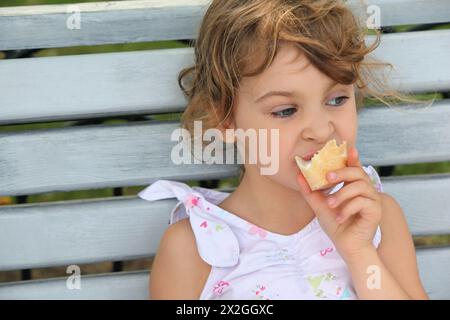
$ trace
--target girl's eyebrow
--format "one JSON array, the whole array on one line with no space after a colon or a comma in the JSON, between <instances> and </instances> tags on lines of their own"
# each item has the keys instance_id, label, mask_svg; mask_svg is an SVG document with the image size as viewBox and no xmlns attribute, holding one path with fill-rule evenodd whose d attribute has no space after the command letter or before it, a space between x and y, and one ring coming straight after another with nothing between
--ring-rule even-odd
<instances>
[{"instance_id":1,"label":"girl's eyebrow","mask_svg":"<svg viewBox=\"0 0 450 320\"><path fill-rule=\"evenodd\" d=\"M261 102L263 100L271 96L282 96L291 97L295 94L293 92L285 91L269 91L269 92L265 94L259 98L255 100L255 103Z\"/></svg>"},{"instance_id":2,"label":"girl's eyebrow","mask_svg":"<svg viewBox=\"0 0 450 320\"><path fill-rule=\"evenodd\" d=\"M274 90L276 91L270 91L254 101L256 103L258 103L267 98L271 96L279 96L292 97L294 96L294 92L286 91ZM327 86L326 91L330 90L332 88L338 84L338 82L336 81L332 81L328 87Z\"/></svg>"}]
</instances>

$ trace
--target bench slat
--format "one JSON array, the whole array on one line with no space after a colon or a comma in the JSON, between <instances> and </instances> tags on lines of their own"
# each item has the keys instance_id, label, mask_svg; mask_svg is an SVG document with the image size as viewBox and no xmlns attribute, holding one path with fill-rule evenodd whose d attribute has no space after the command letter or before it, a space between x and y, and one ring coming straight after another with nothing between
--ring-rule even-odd
<instances>
[{"instance_id":1,"label":"bench slat","mask_svg":"<svg viewBox=\"0 0 450 320\"><path fill-rule=\"evenodd\" d=\"M149 295L148 289L149 271L139 271L137 272L123 272L119 273L90 276L81 277L81 290L70 290L66 289L66 278L35 281L28 281L20 283L4 284L0 284L0 300L7 299L85 299L89 300L94 299L147 299ZM417 250L418 265L420 274L425 290L431 299L450 299L450 294L448 290L450 286L450 277L448 277L448 266L450 262L450 248L437 248L433 249L423 249Z\"/></svg>"},{"instance_id":2,"label":"bench slat","mask_svg":"<svg viewBox=\"0 0 450 320\"><path fill-rule=\"evenodd\" d=\"M67 5L28 6L0 8L0 31L2 35L0 42L0 50L59 47L85 45L92 45L180 39L192 39L196 37L196 32L207 6L210 1L204 0L149 0L145 1L124 1L77 4L82 16L81 29L67 29L67 20L74 11ZM382 26L396 25L450 22L450 7L447 0L369 0L367 5L375 5L380 8L381 16L381 22ZM355 14L364 18L368 16L365 9L358 5L358 0L352 0L351 4ZM407 8L409 14L403 14Z\"/></svg>"},{"instance_id":3,"label":"bench slat","mask_svg":"<svg viewBox=\"0 0 450 320\"><path fill-rule=\"evenodd\" d=\"M447 57L450 50L450 29L439 30L397 33L383 35L380 45L371 55L394 64L394 69L390 83L396 88L409 92L442 91L448 91L450 88L450 79L447 70L450 70L450 63Z\"/></svg>"},{"instance_id":4,"label":"bench slat","mask_svg":"<svg viewBox=\"0 0 450 320\"><path fill-rule=\"evenodd\" d=\"M408 108L383 106L379 107L369 107L360 111L358 117L358 137L357 146L361 152L361 158L367 163L379 166L388 165L449 161L450 145L450 127L447 122L450 117L450 99L437 101L429 108Z\"/></svg>"},{"instance_id":5,"label":"bench slat","mask_svg":"<svg viewBox=\"0 0 450 320\"><path fill-rule=\"evenodd\" d=\"M0 284L0 300L28 300L26 299L50 300L141 300L148 299L149 294L148 291L149 271L137 271L135 272L124 272L110 273L92 276L81 276L81 290L71 290L67 289L66 284L67 278L62 278L47 280L36 280L13 284Z\"/></svg>"},{"instance_id":6,"label":"bench slat","mask_svg":"<svg viewBox=\"0 0 450 320\"><path fill-rule=\"evenodd\" d=\"M0 102L4 107L0 115L0 124L38 122L54 120L87 119L96 117L117 116L127 114L134 115L150 113L178 112L183 110L186 103L177 83L177 74L184 67L192 63L192 49L188 48L171 49L114 53L20 59L0 61L0 85L4 94L0 98ZM17 95L17 87L26 90L27 94Z\"/></svg>"},{"instance_id":7,"label":"bench slat","mask_svg":"<svg viewBox=\"0 0 450 320\"><path fill-rule=\"evenodd\" d=\"M172 49L68 56L5 60L0 62L0 86L3 90L0 99L2 110L0 117L0 124L5 124L78 119L113 116L128 114L143 114L167 112L178 112L184 110L186 102L178 86L177 79L179 71L193 63L193 48ZM450 91L450 61L446 55L450 50L450 30L428 31L385 35L381 46L372 55L393 63L395 67L392 77L392 85L406 91ZM17 87L28 94L18 95ZM371 43L374 39L370 36L367 41ZM434 57L429 60L422 57Z\"/></svg>"},{"instance_id":8,"label":"bench slat","mask_svg":"<svg viewBox=\"0 0 450 320\"><path fill-rule=\"evenodd\" d=\"M160 239L168 224L169 214L177 202L175 198L152 202L133 197L121 197L113 199L88 200L8 206L0 206L0 270L14 270L30 268L111 261L127 260L152 256L156 252ZM388 178L382 180L385 192L396 198L405 213L412 234L417 235L450 233L450 197L450 174Z\"/></svg>"},{"instance_id":9,"label":"bench slat","mask_svg":"<svg viewBox=\"0 0 450 320\"><path fill-rule=\"evenodd\" d=\"M411 233L416 236L420 236L440 234L450 234L450 213L448 209L450 206L450 198L446 195L450 194L450 174L431 174L427 175L417 175L393 177L383 177L382 182L384 192L394 197L402 208L406 216L409 228Z\"/></svg>"},{"instance_id":10,"label":"bench slat","mask_svg":"<svg viewBox=\"0 0 450 320\"><path fill-rule=\"evenodd\" d=\"M447 0L429 0L425 1L419 0L369 0L365 2L370 6L376 6L380 8L381 20L381 25L384 26L411 25L418 24L441 23L445 23L450 21L450 6ZM359 16L363 16L364 12L359 12L360 8L357 4L359 0L354 1L350 0L355 9L355 14Z\"/></svg>"},{"instance_id":11,"label":"bench slat","mask_svg":"<svg viewBox=\"0 0 450 320\"><path fill-rule=\"evenodd\" d=\"M0 8L0 28L2 35L0 42L0 50L43 48L140 42L167 40L190 39L194 36L206 8L207 0L147 0L145 1L118 1L76 4L77 10L73 4L67 5L52 5ZM79 30L73 20L74 12L80 12L81 17ZM69 24L70 28L67 27L67 21L71 17ZM34 37L29 31L33 30Z\"/></svg>"},{"instance_id":12,"label":"bench slat","mask_svg":"<svg viewBox=\"0 0 450 320\"><path fill-rule=\"evenodd\" d=\"M171 149L178 143L170 140L171 134L180 124L173 122L160 123L148 121L137 124L107 125L95 125L0 134L0 195L20 195L47 192L143 185L149 184L158 179L193 180L224 178L238 175L239 166L222 164L210 165L175 165L170 160ZM424 111L416 112L411 111L399 112L387 107L371 107L360 111L357 146L360 151L362 164L382 165L445 161L450 161L450 128L447 123L450 116L450 100L437 102ZM432 124L434 130L429 130L427 123Z\"/></svg>"},{"instance_id":13,"label":"bench slat","mask_svg":"<svg viewBox=\"0 0 450 320\"><path fill-rule=\"evenodd\" d=\"M11 133L0 135L0 177L0 195L18 195L57 191L65 191L139 185L148 184L158 179L176 179L183 180L224 178L238 175L238 167L234 165L176 165L169 161L172 148L178 142L170 141L171 133L180 125L174 122L160 123L144 122L136 124L97 126L88 126L30 131L22 133ZM376 166L382 165L442 161L448 161L450 157L450 129L447 122L450 116L449 101L437 103L426 110L414 113L412 109L403 109L407 112L397 112L387 107L370 107L360 112L358 146L362 162ZM433 123L433 130L428 130L422 123Z\"/></svg>"},{"instance_id":14,"label":"bench slat","mask_svg":"<svg viewBox=\"0 0 450 320\"><path fill-rule=\"evenodd\" d=\"M0 270L16 270L28 267L32 268L104 261L117 261L148 257L155 253L160 239L168 224L170 211L176 203L175 199L157 201L151 204L139 198L127 198L121 199L69 201L56 204L18 205L14 206L0 207L1 234L0 259Z\"/></svg>"},{"instance_id":15,"label":"bench slat","mask_svg":"<svg viewBox=\"0 0 450 320\"><path fill-rule=\"evenodd\" d=\"M5 195L31 194L45 192L132 186L148 184L157 179L203 180L224 178L238 175L239 168L235 165L218 164L212 165L191 164L187 165L175 165L170 160L171 150L177 143L170 140L171 134L180 124L172 122L152 124L152 121L145 121L139 124L129 124L100 126L94 125L68 128L31 131L23 133L0 135L0 177L0 194Z\"/></svg>"},{"instance_id":16,"label":"bench slat","mask_svg":"<svg viewBox=\"0 0 450 320\"><path fill-rule=\"evenodd\" d=\"M450 299L450 280L448 267L450 264L450 247L446 247L442 248L417 250L417 259L420 276L425 290L431 299Z\"/></svg>"}]
</instances>

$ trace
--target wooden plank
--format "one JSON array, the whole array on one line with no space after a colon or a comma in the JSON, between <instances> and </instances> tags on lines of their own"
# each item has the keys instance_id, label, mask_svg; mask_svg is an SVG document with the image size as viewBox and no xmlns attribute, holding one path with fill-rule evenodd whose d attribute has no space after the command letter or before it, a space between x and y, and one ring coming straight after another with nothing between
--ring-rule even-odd
<instances>
[{"instance_id":1,"label":"wooden plank","mask_svg":"<svg viewBox=\"0 0 450 320\"><path fill-rule=\"evenodd\" d=\"M354 1L350 0L350 4L354 7L354 13L358 16L371 16L374 12L374 7L378 7L381 20L381 26L413 25L416 24L443 23L448 23L450 20L450 6L448 0L429 0L425 1L421 0L368 0L362 1L358 0ZM368 6L361 8L361 3L367 3Z\"/></svg>"},{"instance_id":2,"label":"wooden plank","mask_svg":"<svg viewBox=\"0 0 450 320\"><path fill-rule=\"evenodd\" d=\"M450 248L423 249L417 250L417 260L421 279L424 286L425 290L431 299L443 299L447 300L450 299L450 279L448 266L450 265Z\"/></svg>"},{"instance_id":3,"label":"wooden plank","mask_svg":"<svg viewBox=\"0 0 450 320\"><path fill-rule=\"evenodd\" d=\"M149 257L155 254L161 237L168 225L169 215L178 200L172 199L150 202L134 197L121 197L112 199L88 200L8 206L0 206L0 270L13 270L42 267L92 263L104 261L115 261ZM382 179L385 192L395 197L404 211L411 231L413 235L436 234L446 234L450 232L450 201L448 196L450 189L450 174L445 175L417 176Z\"/></svg>"},{"instance_id":4,"label":"wooden plank","mask_svg":"<svg viewBox=\"0 0 450 320\"><path fill-rule=\"evenodd\" d=\"M197 180L238 176L238 165L201 165L197 164L175 165L170 159L172 149L178 142L170 140L172 132L180 125L174 122L161 123L148 121L137 124L107 125L96 125L0 134L0 195L20 195L46 192L142 185L151 183L157 179ZM383 165L446 161L450 161L450 128L447 121L450 117L449 99L436 103L425 110L402 109L402 113L387 107L370 107L360 112L357 146L363 163L375 166Z\"/></svg>"},{"instance_id":5,"label":"wooden plank","mask_svg":"<svg viewBox=\"0 0 450 320\"><path fill-rule=\"evenodd\" d=\"M158 179L198 180L222 178L238 175L238 166L225 164L203 165L196 164L176 165L170 159L172 148L179 143L171 140L171 133L180 126L174 122L161 123L148 121L137 124L127 125L128 124L99 126L95 125L57 129L40 130L0 135L0 184L0 194L5 195L31 194L47 192L132 186L148 184Z\"/></svg>"},{"instance_id":6,"label":"wooden plank","mask_svg":"<svg viewBox=\"0 0 450 320\"><path fill-rule=\"evenodd\" d=\"M173 49L69 56L22 59L0 61L0 84L4 93L0 98L0 104L4 106L0 115L0 124L36 122L72 119L84 119L128 114L132 115L181 111L185 108L186 102L178 86L177 75L182 68L193 63L193 56L190 48ZM18 90L28 92L19 96Z\"/></svg>"},{"instance_id":7,"label":"wooden plank","mask_svg":"<svg viewBox=\"0 0 450 320\"><path fill-rule=\"evenodd\" d=\"M81 290L68 290L66 284L67 278L60 278L49 280L36 280L23 282L19 282L12 284L0 284L0 300L24 300L28 299L39 300L143 300L148 299L149 295L148 291L149 271L137 271L135 272L126 272L110 273L99 275L81 276Z\"/></svg>"},{"instance_id":8,"label":"wooden plank","mask_svg":"<svg viewBox=\"0 0 450 320\"><path fill-rule=\"evenodd\" d=\"M126 197L119 199L89 200L30 205L4 206L0 207L0 220L4 222L0 226L1 233L0 238L0 270L18 270L26 266L34 268L106 261L113 261L126 260L149 257L155 253L162 235L168 224L170 211L176 203L175 199L159 201L151 204L139 198L131 197Z\"/></svg>"},{"instance_id":9,"label":"wooden plank","mask_svg":"<svg viewBox=\"0 0 450 320\"><path fill-rule=\"evenodd\" d=\"M367 163L379 166L386 165L449 161L450 143L450 127L447 122L450 117L450 100L435 101L431 107L418 107L410 108L381 106L365 108L358 113L358 131L357 146L361 152L361 159Z\"/></svg>"},{"instance_id":10,"label":"wooden plank","mask_svg":"<svg viewBox=\"0 0 450 320\"><path fill-rule=\"evenodd\" d=\"M2 35L0 42L0 50L43 48L122 43L142 42L166 40L189 39L195 34L206 8L204 0L146 0L144 1L116 1L92 3L12 7L0 8L0 31ZM73 22L78 12L80 16L79 26ZM29 31L33 30L34 37Z\"/></svg>"},{"instance_id":11,"label":"wooden plank","mask_svg":"<svg viewBox=\"0 0 450 320\"><path fill-rule=\"evenodd\" d=\"M450 87L450 79L447 70L450 70L450 63L447 57L450 50L450 29L440 30L389 34L383 35L380 45L371 56L390 62L394 65L394 69L391 74L391 79L389 82L393 87L405 92L444 91L449 91Z\"/></svg>"},{"instance_id":12,"label":"wooden plank","mask_svg":"<svg viewBox=\"0 0 450 320\"><path fill-rule=\"evenodd\" d=\"M431 174L427 175L416 175L408 176L386 177L382 177L383 191L394 197L402 208L406 216L409 228L412 234L416 236L432 235L437 234L450 234L450 228L450 199L447 194L450 194L450 174Z\"/></svg>"},{"instance_id":13,"label":"wooden plank","mask_svg":"<svg viewBox=\"0 0 450 320\"><path fill-rule=\"evenodd\" d=\"M5 124L107 117L129 114L143 114L167 112L178 112L184 110L186 102L178 85L177 77L180 70L192 64L194 60L192 47L173 49L55 57L49 57L9 60L0 61L0 86L3 90L0 99L2 110L0 114L0 124ZM392 85L406 91L450 91L450 60L446 57L450 49L450 30L431 31L385 35L381 46L374 52L372 56L392 62L396 68L392 73ZM371 43L374 38L368 38L367 42ZM27 93L18 95L18 90ZM433 59L424 59L424 57L433 57Z\"/></svg>"},{"instance_id":14,"label":"wooden plank","mask_svg":"<svg viewBox=\"0 0 450 320\"><path fill-rule=\"evenodd\" d=\"M89 299L124 299L147 299L149 295L148 291L149 271L140 271L138 272L129 272L81 277L81 290L68 290L66 286L66 278L46 280L19 282L8 284L0 284L0 300L9 299ZM450 262L450 248L437 248L435 249L423 249L417 250L418 265L421 279L427 293L431 299L450 299L450 277L448 277L448 266Z\"/></svg>"},{"instance_id":15,"label":"wooden plank","mask_svg":"<svg viewBox=\"0 0 450 320\"><path fill-rule=\"evenodd\" d=\"M131 1L88 3L76 4L76 9L71 5L53 5L10 7L0 8L0 31L2 35L0 42L0 50L59 47L85 45L92 45L180 39L194 39L197 35L197 29L210 1L206 0L146 0L142 1ZM450 7L447 0L368 0L367 4L379 8L381 25L385 26L394 25L450 22ZM367 12L366 7L362 7L360 0L353 0L349 2L356 15L364 20L372 15L372 11ZM81 29L67 28L67 21L75 12L81 12ZM406 9L409 14L404 14Z\"/></svg>"}]
</instances>

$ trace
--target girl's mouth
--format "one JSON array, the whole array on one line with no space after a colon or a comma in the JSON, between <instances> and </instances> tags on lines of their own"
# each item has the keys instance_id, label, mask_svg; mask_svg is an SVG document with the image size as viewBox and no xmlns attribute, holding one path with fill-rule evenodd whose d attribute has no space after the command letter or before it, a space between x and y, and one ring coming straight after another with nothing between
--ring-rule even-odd
<instances>
[{"instance_id":1,"label":"girl's mouth","mask_svg":"<svg viewBox=\"0 0 450 320\"><path fill-rule=\"evenodd\" d=\"M314 155L318 153L318 151L312 151L301 157L304 161L310 161L314 156Z\"/></svg>"}]
</instances>

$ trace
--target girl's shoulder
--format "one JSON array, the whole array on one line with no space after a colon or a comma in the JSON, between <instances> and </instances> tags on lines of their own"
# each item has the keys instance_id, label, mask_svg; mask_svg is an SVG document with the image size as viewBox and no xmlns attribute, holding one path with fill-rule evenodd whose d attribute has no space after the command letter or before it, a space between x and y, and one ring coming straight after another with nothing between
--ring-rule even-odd
<instances>
[{"instance_id":1,"label":"girl's shoulder","mask_svg":"<svg viewBox=\"0 0 450 320\"><path fill-rule=\"evenodd\" d=\"M198 299L209 275L211 268L200 256L197 249L195 237L188 220L181 220L169 226L165 231L161 239L159 247L151 268L150 294L150 298L155 299Z\"/></svg>"}]
</instances>

